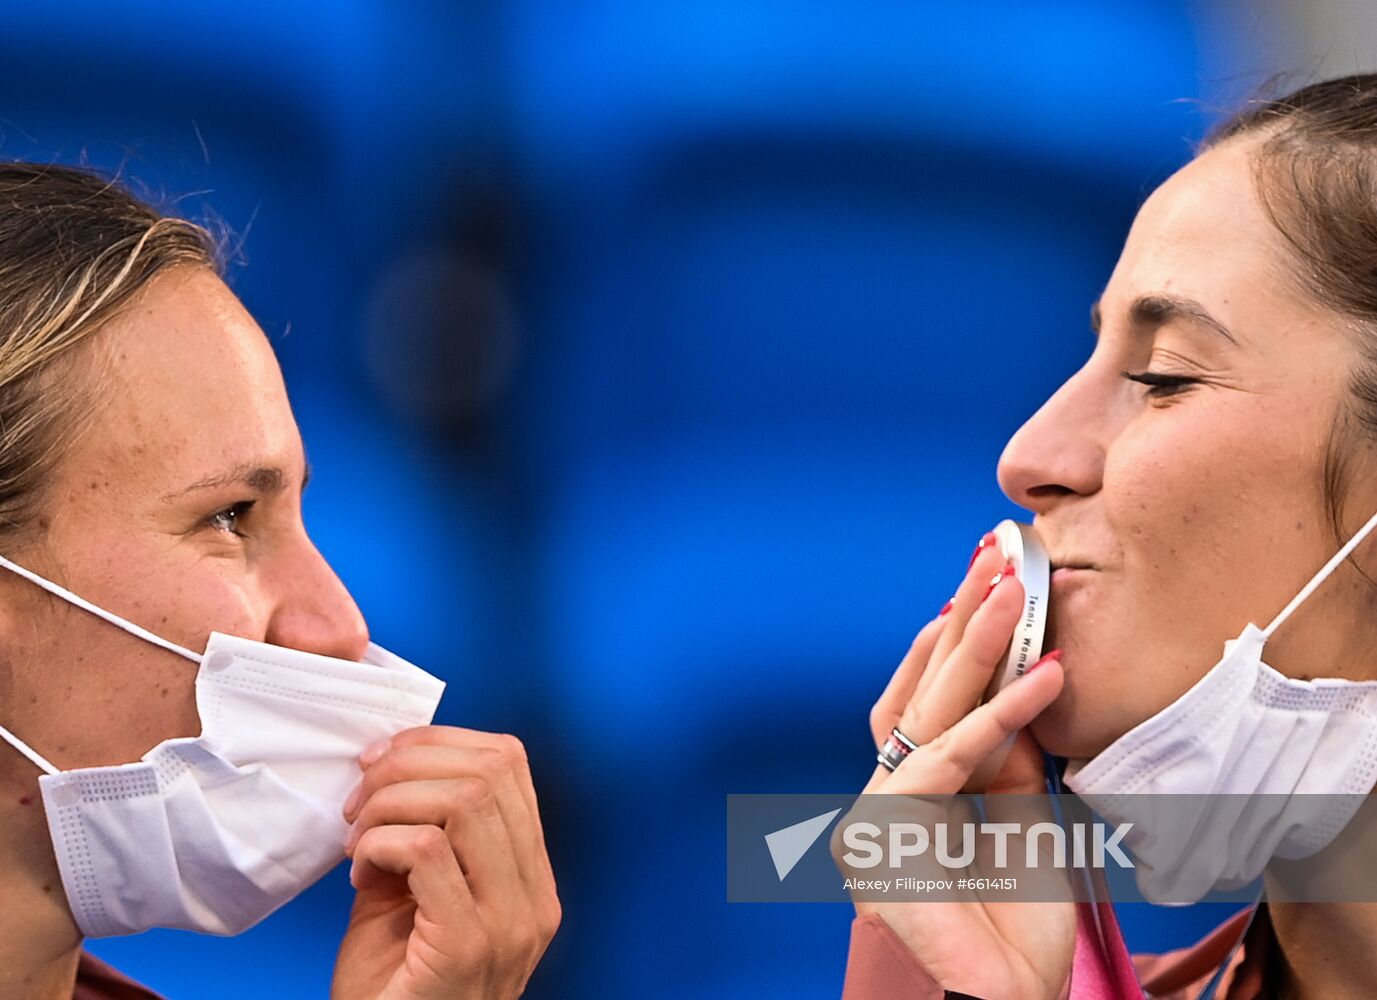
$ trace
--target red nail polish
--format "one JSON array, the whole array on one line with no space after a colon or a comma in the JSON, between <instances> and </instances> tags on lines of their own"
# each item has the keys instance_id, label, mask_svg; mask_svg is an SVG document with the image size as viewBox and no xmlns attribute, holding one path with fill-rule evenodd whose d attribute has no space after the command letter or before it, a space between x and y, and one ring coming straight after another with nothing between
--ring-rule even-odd
<instances>
[{"instance_id":1,"label":"red nail polish","mask_svg":"<svg viewBox=\"0 0 1377 1000\"><path fill-rule=\"evenodd\" d=\"M993 532L987 532L980 540L971 557L968 563L967 570L969 570L984 548L995 543L996 537Z\"/></svg>"},{"instance_id":2,"label":"red nail polish","mask_svg":"<svg viewBox=\"0 0 1377 1000\"><path fill-rule=\"evenodd\" d=\"M944 605L940 611L938 617L943 616L950 612L953 606L953 601L949 599Z\"/></svg>"},{"instance_id":3,"label":"red nail polish","mask_svg":"<svg viewBox=\"0 0 1377 1000\"><path fill-rule=\"evenodd\" d=\"M1059 661L1063 651L1059 648L1051 651L1043 656L1025 671L1024 677L1042 665L1053 660Z\"/></svg>"},{"instance_id":4,"label":"red nail polish","mask_svg":"<svg viewBox=\"0 0 1377 1000\"><path fill-rule=\"evenodd\" d=\"M1011 562L1006 562L1004 568L992 578L982 599L982 603L1005 577L1014 575L1014 568Z\"/></svg>"}]
</instances>

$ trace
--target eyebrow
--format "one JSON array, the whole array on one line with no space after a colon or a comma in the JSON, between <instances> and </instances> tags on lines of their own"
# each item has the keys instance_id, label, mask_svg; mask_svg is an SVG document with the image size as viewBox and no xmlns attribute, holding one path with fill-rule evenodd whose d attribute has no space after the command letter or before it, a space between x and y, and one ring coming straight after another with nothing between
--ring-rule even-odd
<instances>
[{"instance_id":1,"label":"eyebrow","mask_svg":"<svg viewBox=\"0 0 1377 1000\"><path fill-rule=\"evenodd\" d=\"M164 502L174 500L197 492L238 485L267 497L281 492L286 488L287 476L281 467L246 463L211 475L179 491L167 495L162 498ZM312 468L308 460L303 467L301 489L303 493L311 478Z\"/></svg>"},{"instance_id":2,"label":"eyebrow","mask_svg":"<svg viewBox=\"0 0 1377 1000\"><path fill-rule=\"evenodd\" d=\"M1206 310L1198 301L1187 297L1158 293L1137 297L1129 307L1130 321L1137 326L1157 328L1178 319L1191 321L1221 335L1232 343L1237 344L1237 340L1223 324ZM1091 307L1090 318L1091 328L1097 335L1100 331L1102 318L1100 302L1096 301Z\"/></svg>"}]
</instances>

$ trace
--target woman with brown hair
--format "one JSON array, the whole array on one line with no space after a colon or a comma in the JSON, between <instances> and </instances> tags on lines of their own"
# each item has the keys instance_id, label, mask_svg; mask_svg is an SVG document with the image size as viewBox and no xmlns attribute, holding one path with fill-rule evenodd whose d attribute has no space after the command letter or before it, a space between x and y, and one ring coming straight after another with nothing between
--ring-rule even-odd
<instances>
[{"instance_id":1,"label":"woman with brown hair","mask_svg":"<svg viewBox=\"0 0 1377 1000\"><path fill-rule=\"evenodd\" d=\"M1023 588L994 546L982 543L950 606L924 627L871 715L877 746L896 730L917 747L892 771L877 767L867 793L1043 792L1042 750L1067 760L1066 783L1075 791L1259 792L1304 790L1366 796L1372 788L1377 732L1372 691L1377 674L1377 557L1362 539L1377 511L1377 75L1357 75L1309 86L1278 100L1256 102L1214 132L1197 155L1144 202L1091 319L1097 339L1089 359L1009 441L998 467L1005 494L1029 510L1053 565L1047 658L984 705L978 704L1023 610ZM1292 903L1273 899L1240 914L1192 949L1130 960L1107 903L857 903L845 1000L968 995L996 1000L1065 997L1365 997L1377 994L1377 907L1370 903ZM1298 827L1288 848L1321 864L1335 846ZM1012 749L986 789L969 787L969 777L1013 735ZM1226 693L1217 683L1251 641L1255 660Z\"/></svg>"},{"instance_id":2,"label":"woman with brown hair","mask_svg":"<svg viewBox=\"0 0 1377 1000\"><path fill-rule=\"evenodd\" d=\"M0 738L0 999L133 998L153 995L82 953L84 936L134 933L157 925L236 934L285 903L348 854L357 897L336 966L332 995L339 998L512 998L518 996L559 923L560 911L524 750L514 737L429 724L443 684L373 644L356 605L305 533L300 502L307 475L304 452L275 357L261 330L221 279L216 241L200 227L159 213L93 172L48 165L0 163Z\"/></svg>"}]
</instances>

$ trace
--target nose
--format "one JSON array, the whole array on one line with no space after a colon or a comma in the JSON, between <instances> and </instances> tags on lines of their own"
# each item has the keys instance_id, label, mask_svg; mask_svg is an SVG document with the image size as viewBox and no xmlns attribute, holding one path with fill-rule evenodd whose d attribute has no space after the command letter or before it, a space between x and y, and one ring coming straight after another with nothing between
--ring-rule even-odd
<instances>
[{"instance_id":1,"label":"nose","mask_svg":"<svg viewBox=\"0 0 1377 1000\"><path fill-rule=\"evenodd\" d=\"M1008 441L998 463L997 476L1001 489L1015 503L1038 514L1046 514L1069 497L1091 495L1100 490L1110 429L1107 425L1110 399L1100 397L1090 364L1064 383Z\"/></svg>"},{"instance_id":2,"label":"nose","mask_svg":"<svg viewBox=\"0 0 1377 1000\"><path fill-rule=\"evenodd\" d=\"M289 559L282 559L274 570L276 578L272 582L277 601L269 621L265 642L290 648L353 661L362 660L369 643L369 632L362 614L349 592L313 543L304 537Z\"/></svg>"}]
</instances>

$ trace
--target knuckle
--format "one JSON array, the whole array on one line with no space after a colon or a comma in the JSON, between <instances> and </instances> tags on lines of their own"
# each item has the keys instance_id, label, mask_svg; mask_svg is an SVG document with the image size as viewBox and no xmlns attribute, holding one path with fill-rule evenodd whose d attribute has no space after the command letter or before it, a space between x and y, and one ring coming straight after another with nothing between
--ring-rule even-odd
<instances>
[{"instance_id":1,"label":"knuckle","mask_svg":"<svg viewBox=\"0 0 1377 1000\"><path fill-rule=\"evenodd\" d=\"M514 767L519 767L527 764L528 756L524 743L514 735L506 733L496 735L496 748L507 762Z\"/></svg>"},{"instance_id":2,"label":"knuckle","mask_svg":"<svg viewBox=\"0 0 1377 1000\"><path fill-rule=\"evenodd\" d=\"M511 762L507 752L495 747L484 747L478 751L478 772L490 781L495 781L511 771Z\"/></svg>"},{"instance_id":3,"label":"knuckle","mask_svg":"<svg viewBox=\"0 0 1377 1000\"><path fill-rule=\"evenodd\" d=\"M506 943L505 950L509 956L524 958L539 950L540 946L540 935L534 923L522 922L515 925L510 932Z\"/></svg>"},{"instance_id":4,"label":"knuckle","mask_svg":"<svg viewBox=\"0 0 1377 1000\"><path fill-rule=\"evenodd\" d=\"M446 834L440 827L432 825L418 826L412 834L412 846L415 853L418 857L437 858L452 851Z\"/></svg>"},{"instance_id":5,"label":"knuckle","mask_svg":"<svg viewBox=\"0 0 1377 1000\"><path fill-rule=\"evenodd\" d=\"M392 851L386 831L379 826L373 826L363 830L354 846L354 859L382 858L388 856Z\"/></svg>"},{"instance_id":6,"label":"knuckle","mask_svg":"<svg viewBox=\"0 0 1377 1000\"><path fill-rule=\"evenodd\" d=\"M494 804L493 794L487 780L474 777L462 777L454 780L450 791L452 805L462 811L473 811L486 809Z\"/></svg>"},{"instance_id":7,"label":"knuckle","mask_svg":"<svg viewBox=\"0 0 1377 1000\"><path fill-rule=\"evenodd\" d=\"M376 797L368 799L358 810L357 814L351 826L358 830L363 831L359 836L359 843L361 843L366 833L380 824L375 819L379 808Z\"/></svg>"},{"instance_id":8,"label":"knuckle","mask_svg":"<svg viewBox=\"0 0 1377 1000\"><path fill-rule=\"evenodd\" d=\"M919 734L923 728L921 724L922 710L916 700L909 703L904 709L897 722L897 727L911 740L921 740ZM885 732L886 738L889 732L887 728Z\"/></svg>"},{"instance_id":9,"label":"knuckle","mask_svg":"<svg viewBox=\"0 0 1377 1000\"><path fill-rule=\"evenodd\" d=\"M953 741L950 730L945 730L925 742L923 749L928 750L930 754L942 757L950 757L954 750Z\"/></svg>"},{"instance_id":10,"label":"knuckle","mask_svg":"<svg viewBox=\"0 0 1377 1000\"><path fill-rule=\"evenodd\" d=\"M887 731L886 721L892 717L892 710L882 699L873 705L869 714L869 723L873 732L878 734L883 731Z\"/></svg>"},{"instance_id":11,"label":"knuckle","mask_svg":"<svg viewBox=\"0 0 1377 1000\"><path fill-rule=\"evenodd\" d=\"M362 804L358 807L360 819L369 814L375 814L381 810L386 811L390 806L397 793L397 789L402 786L396 783L390 784L378 784L370 788L365 785L363 796L361 800Z\"/></svg>"},{"instance_id":12,"label":"knuckle","mask_svg":"<svg viewBox=\"0 0 1377 1000\"><path fill-rule=\"evenodd\" d=\"M540 924L542 941L548 942L556 933L562 921L562 905L556 892L552 890L546 896L540 909Z\"/></svg>"},{"instance_id":13,"label":"knuckle","mask_svg":"<svg viewBox=\"0 0 1377 1000\"><path fill-rule=\"evenodd\" d=\"M462 779L456 779L447 783L441 795L441 807L447 814L456 815L465 812L470 806L469 794Z\"/></svg>"},{"instance_id":14,"label":"knuckle","mask_svg":"<svg viewBox=\"0 0 1377 1000\"><path fill-rule=\"evenodd\" d=\"M993 726L999 733L1001 737L1007 737L1013 734L1019 729L1017 713L1007 701L993 700L982 707L988 709L987 714Z\"/></svg>"},{"instance_id":15,"label":"knuckle","mask_svg":"<svg viewBox=\"0 0 1377 1000\"><path fill-rule=\"evenodd\" d=\"M954 768L964 777L969 777L975 770L981 761L978 757L964 750L957 750L950 753L948 758Z\"/></svg>"},{"instance_id":16,"label":"knuckle","mask_svg":"<svg viewBox=\"0 0 1377 1000\"><path fill-rule=\"evenodd\" d=\"M949 766L954 768L964 775L973 770L979 761L972 758L970 748L961 741L950 735L950 730L942 734L938 740L928 745L934 748L934 752L944 760Z\"/></svg>"},{"instance_id":17,"label":"knuckle","mask_svg":"<svg viewBox=\"0 0 1377 1000\"><path fill-rule=\"evenodd\" d=\"M363 829L355 845L354 852L356 858L370 853L378 833L378 827L370 826ZM362 815L355 825L359 826L363 820Z\"/></svg>"}]
</instances>

